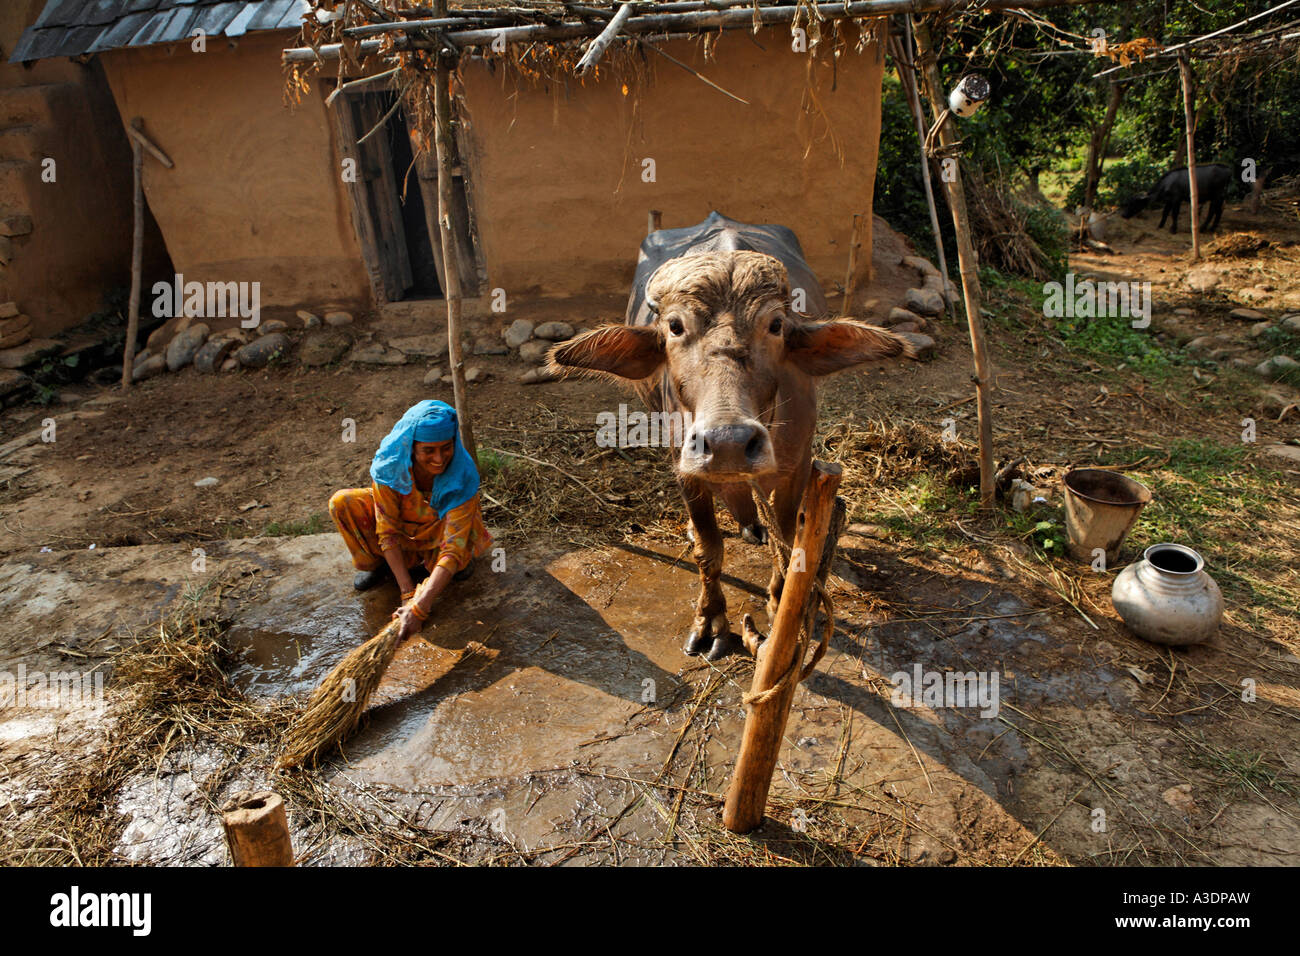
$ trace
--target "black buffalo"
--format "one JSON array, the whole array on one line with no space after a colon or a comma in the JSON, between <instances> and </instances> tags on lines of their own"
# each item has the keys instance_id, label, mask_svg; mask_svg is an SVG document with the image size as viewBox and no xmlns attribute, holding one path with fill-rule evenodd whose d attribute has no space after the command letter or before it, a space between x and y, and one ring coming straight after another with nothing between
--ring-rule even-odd
<instances>
[{"instance_id":1,"label":"black buffalo","mask_svg":"<svg viewBox=\"0 0 1300 956\"><path fill-rule=\"evenodd\" d=\"M1166 172L1148 192L1129 200L1122 212L1122 217L1128 220L1142 211L1151 203L1163 204L1163 212L1158 228L1163 228L1166 219L1170 218L1170 232L1176 234L1179 209L1184 202L1190 202L1190 188L1187 167L1183 167ZM1210 204L1201 232L1212 232L1219 224L1227 190L1233 180L1232 168L1223 164L1208 164L1196 166L1198 202Z\"/></svg>"}]
</instances>

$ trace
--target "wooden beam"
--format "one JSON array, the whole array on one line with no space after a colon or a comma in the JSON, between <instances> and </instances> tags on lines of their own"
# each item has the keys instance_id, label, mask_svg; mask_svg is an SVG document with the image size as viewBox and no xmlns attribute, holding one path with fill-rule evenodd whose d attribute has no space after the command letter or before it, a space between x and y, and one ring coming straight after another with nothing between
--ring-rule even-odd
<instances>
[{"instance_id":1,"label":"wooden beam","mask_svg":"<svg viewBox=\"0 0 1300 956\"><path fill-rule=\"evenodd\" d=\"M803 499L792 554L803 556L803 562L791 561L769 636L759 647L750 696L760 698L749 705L739 754L727 794L722 823L731 831L745 834L761 824L792 701L804 662L797 659L806 606L817 579L835 507L835 494L843 475L839 465L815 461ZM778 533L777 529L769 528L770 535Z\"/></svg>"},{"instance_id":2,"label":"wooden beam","mask_svg":"<svg viewBox=\"0 0 1300 956\"><path fill-rule=\"evenodd\" d=\"M129 390L133 383L134 363L138 332L142 274L143 240L144 227L142 174L143 168L143 138L131 137L133 160L133 213L134 217L130 292L128 310L128 323L124 346L123 369L121 384L123 390ZM131 120L127 130L135 130L143 122L138 117Z\"/></svg>"},{"instance_id":3,"label":"wooden beam","mask_svg":"<svg viewBox=\"0 0 1300 956\"><path fill-rule=\"evenodd\" d=\"M126 129L131 138L137 141L166 168L174 168L174 163L166 154L143 133L141 126L135 125L141 122L137 117Z\"/></svg>"},{"instance_id":4,"label":"wooden beam","mask_svg":"<svg viewBox=\"0 0 1300 956\"><path fill-rule=\"evenodd\" d=\"M806 5L785 4L777 6L745 6L740 8L631 16L623 25L623 34L665 33L719 29L739 29L752 27L756 19L763 26L790 23L800 11L807 12ZM562 41L597 36L606 26L605 21L544 23L440 32L438 36L459 46L487 46L498 40L506 42ZM863 17L887 16L895 13L954 12L974 6L973 0L858 0L818 5L817 9L824 21ZM978 5L984 10L1029 9L1096 4L1105 0L988 0ZM341 44L326 44L317 49L309 46L284 50L283 61L289 63L339 59L342 48ZM402 34L391 47L392 51L437 48L437 39L415 39ZM362 40L355 56L362 58L379 52L382 39Z\"/></svg>"},{"instance_id":5,"label":"wooden beam","mask_svg":"<svg viewBox=\"0 0 1300 956\"><path fill-rule=\"evenodd\" d=\"M588 74L603 55L605 51L621 31L635 9L635 3L624 2L614 16L589 46L575 68L575 73L580 76Z\"/></svg>"},{"instance_id":6,"label":"wooden beam","mask_svg":"<svg viewBox=\"0 0 1300 956\"><path fill-rule=\"evenodd\" d=\"M994 503L995 481L992 445L992 418L991 395L993 375L986 348L980 308L982 298L978 275L978 263L971 238L963 184L959 173L949 180L943 177L956 236L965 307L974 361L978 416L981 509L991 509ZM918 59L934 119L938 126L939 141L944 151L950 151L957 145L951 117L947 112L937 57L934 52L928 25L917 17L914 23Z\"/></svg>"},{"instance_id":7,"label":"wooden beam","mask_svg":"<svg viewBox=\"0 0 1300 956\"><path fill-rule=\"evenodd\" d=\"M1193 106L1193 85L1194 79L1188 55L1185 50L1177 57L1181 78L1185 117L1185 128L1189 189L1192 248L1192 256L1194 260L1200 258L1199 235L1199 192L1196 177L1196 165L1194 147L1194 139L1196 124L1195 112Z\"/></svg>"},{"instance_id":8,"label":"wooden beam","mask_svg":"<svg viewBox=\"0 0 1300 956\"><path fill-rule=\"evenodd\" d=\"M448 357L453 379L453 393L462 442L477 466L478 459L471 418L467 405L465 376L461 346L462 287L458 247L453 219L455 213L452 159L454 148L451 114L452 108L450 93L451 74L447 55L440 52L437 56L435 71L435 144L437 160L438 216L447 308ZM447 0L435 0L435 16L446 16Z\"/></svg>"}]
</instances>

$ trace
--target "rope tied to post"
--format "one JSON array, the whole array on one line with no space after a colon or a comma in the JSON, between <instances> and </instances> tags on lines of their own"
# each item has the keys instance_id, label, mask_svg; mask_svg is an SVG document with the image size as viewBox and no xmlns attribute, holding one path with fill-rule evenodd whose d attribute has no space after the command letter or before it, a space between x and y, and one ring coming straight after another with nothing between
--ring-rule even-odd
<instances>
[{"instance_id":1,"label":"rope tied to post","mask_svg":"<svg viewBox=\"0 0 1300 956\"><path fill-rule=\"evenodd\" d=\"M760 692L744 692L741 702L747 707L762 704L780 692L793 678L796 683L806 681L824 655L834 630L834 602L821 580L815 578L812 585L818 600L810 603L805 610L796 650L790 665L772 687ZM750 485L762 519L768 529L768 545L783 577L787 574L793 546L784 539L773 509L766 496L755 481L751 480ZM825 610L826 620L820 639L810 660L801 668L813 630L816 612L819 605ZM838 534L832 519L831 538L818 573L820 579L823 567L828 574L830 561L833 557Z\"/></svg>"}]
</instances>

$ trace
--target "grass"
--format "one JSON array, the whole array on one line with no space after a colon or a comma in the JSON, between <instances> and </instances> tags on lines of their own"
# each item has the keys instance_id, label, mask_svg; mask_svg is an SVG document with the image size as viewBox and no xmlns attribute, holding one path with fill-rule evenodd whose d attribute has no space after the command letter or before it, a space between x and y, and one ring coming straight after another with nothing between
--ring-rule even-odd
<instances>
[{"instance_id":1,"label":"grass","mask_svg":"<svg viewBox=\"0 0 1300 956\"><path fill-rule=\"evenodd\" d=\"M273 521L267 524L263 532L264 536L299 536L319 534L325 532L329 526L325 516L321 513L314 513L304 520L298 521Z\"/></svg>"}]
</instances>

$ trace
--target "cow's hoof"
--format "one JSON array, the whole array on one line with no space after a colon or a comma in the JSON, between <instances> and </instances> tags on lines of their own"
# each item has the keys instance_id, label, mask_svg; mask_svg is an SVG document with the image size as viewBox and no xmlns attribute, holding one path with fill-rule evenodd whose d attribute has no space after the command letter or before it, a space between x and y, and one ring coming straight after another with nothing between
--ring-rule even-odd
<instances>
[{"instance_id":1,"label":"cow's hoof","mask_svg":"<svg viewBox=\"0 0 1300 956\"><path fill-rule=\"evenodd\" d=\"M756 657L760 646L767 636L758 630L751 616L747 612L742 619L742 644L751 655Z\"/></svg>"},{"instance_id":2,"label":"cow's hoof","mask_svg":"<svg viewBox=\"0 0 1300 956\"><path fill-rule=\"evenodd\" d=\"M767 543L767 530L761 523L757 523L743 527L741 533L742 539L750 544L763 545Z\"/></svg>"},{"instance_id":3,"label":"cow's hoof","mask_svg":"<svg viewBox=\"0 0 1300 956\"><path fill-rule=\"evenodd\" d=\"M731 642L729 634L724 633L714 639L712 646L705 655L706 661L715 662L720 660L728 655L731 649Z\"/></svg>"},{"instance_id":4,"label":"cow's hoof","mask_svg":"<svg viewBox=\"0 0 1300 956\"><path fill-rule=\"evenodd\" d=\"M712 651L712 647L719 641L725 639L729 630L725 612L709 618L702 616L697 617L683 647L684 653L690 656L696 656L707 647Z\"/></svg>"}]
</instances>

